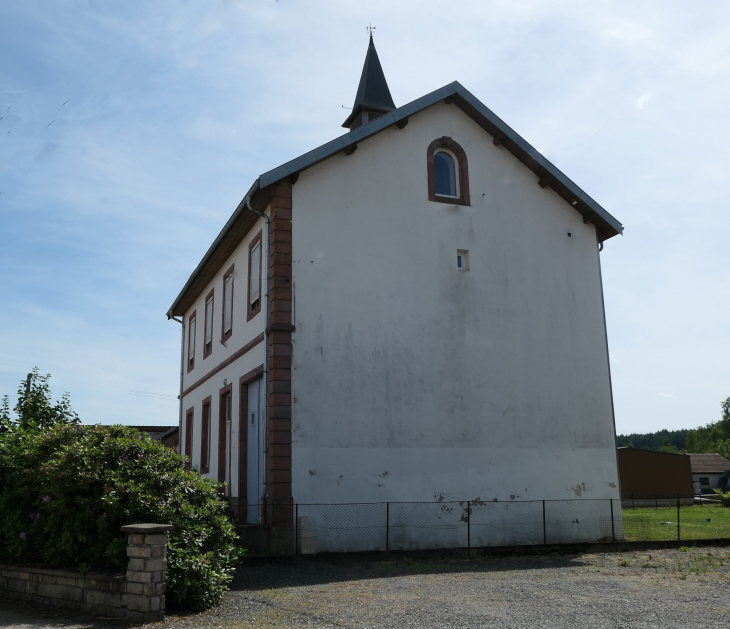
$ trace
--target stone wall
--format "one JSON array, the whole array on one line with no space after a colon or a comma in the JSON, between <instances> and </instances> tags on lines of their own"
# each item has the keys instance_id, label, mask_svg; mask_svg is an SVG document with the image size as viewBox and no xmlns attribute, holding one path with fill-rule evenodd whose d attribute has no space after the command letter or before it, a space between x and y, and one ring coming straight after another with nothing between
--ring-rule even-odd
<instances>
[{"instance_id":1,"label":"stone wall","mask_svg":"<svg viewBox=\"0 0 730 629\"><path fill-rule=\"evenodd\" d=\"M168 532L173 526L157 524L140 524L121 527L129 535L127 552L129 563L126 573L84 573L28 566L0 565L0 597L23 600L75 609L96 615L145 622L160 620L164 617L165 601L164 595L165 589L166 551Z\"/></svg>"}]
</instances>

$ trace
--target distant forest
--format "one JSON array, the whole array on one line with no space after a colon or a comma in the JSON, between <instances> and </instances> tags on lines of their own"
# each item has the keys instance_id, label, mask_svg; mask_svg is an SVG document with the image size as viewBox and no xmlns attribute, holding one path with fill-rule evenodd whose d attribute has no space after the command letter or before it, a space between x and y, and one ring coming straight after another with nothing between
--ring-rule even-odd
<instances>
[{"instance_id":1,"label":"distant forest","mask_svg":"<svg viewBox=\"0 0 730 629\"><path fill-rule=\"evenodd\" d=\"M633 447L638 449L655 450L666 452L713 453L718 453L730 460L730 397L729 397L721 402L721 419L716 422L712 422L703 427L673 431L663 430L654 433L621 435L617 435L617 447Z\"/></svg>"},{"instance_id":2,"label":"distant forest","mask_svg":"<svg viewBox=\"0 0 730 629\"><path fill-rule=\"evenodd\" d=\"M686 439L689 429L670 431L665 429L654 433L621 435L617 435L617 443L618 447L625 447L630 445L638 449L653 450L658 450L663 446L665 439L679 451L686 450Z\"/></svg>"}]
</instances>

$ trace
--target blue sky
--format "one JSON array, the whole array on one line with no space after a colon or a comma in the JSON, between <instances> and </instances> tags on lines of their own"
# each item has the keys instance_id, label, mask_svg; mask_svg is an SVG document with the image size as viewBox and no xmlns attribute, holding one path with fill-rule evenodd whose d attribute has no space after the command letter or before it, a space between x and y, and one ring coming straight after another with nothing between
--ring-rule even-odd
<instances>
[{"instance_id":1,"label":"blue sky","mask_svg":"<svg viewBox=\"0 0 730 629\"><path fill-rule=\"evenodd\" d=\"M19 382L34 365L53 374L53 393L70 391L74 407L86 423L175 424L178 417L179 327L164 316L174 297L257 175L343 133L340 127L354 98L367 44L366 24L374 23L377 49L397 106L457 79L623 223L627 232L605 243L602 262L618 432L692 427L719 419L719 402L730 394L730 201L727 148L730 143L730 4L716 1L453 1L356 1L224 0L219 2L5 1L0 29L0 248L0 392L14 395ZM139 396L129 391L153 392L170 398Z\"/></svg>"}]
</instances>

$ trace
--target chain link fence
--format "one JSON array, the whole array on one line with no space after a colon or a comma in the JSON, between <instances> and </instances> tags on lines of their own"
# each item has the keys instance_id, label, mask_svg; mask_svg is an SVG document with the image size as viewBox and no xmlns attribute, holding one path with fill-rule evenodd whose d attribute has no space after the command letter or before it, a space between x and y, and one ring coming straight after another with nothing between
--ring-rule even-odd
<instances>
[{"instance_id":1,"label":"chain link fence","mask_svg":"<svg viewBox=\"0 0 730 629\"><path fill-rule=\"evenodd\" d=\"M719 539L730 539L730 509L721 505L719 496L703 497L699 499L679 496L672 497L665 495L632 495L622 500L622 516L625 533L625 539L633 541L653 541Z\"/></svg>"},{"instance_id":2,"label":"chain link fence","mask_svg":"<svg viewBox=\"0 0 730 629\"><path fill-rule=\"evenodd\" d=\"M705 539L730 539L730 510L717 503L693 504L680 498L654 496L631 500L587 499L532 501L477 501L395 502L347 504L294 504L291 508L294 553L313 554L324 552L348 552L412 550L563 544L587 542L696 540Z\"/></svg>"}]
</instances>

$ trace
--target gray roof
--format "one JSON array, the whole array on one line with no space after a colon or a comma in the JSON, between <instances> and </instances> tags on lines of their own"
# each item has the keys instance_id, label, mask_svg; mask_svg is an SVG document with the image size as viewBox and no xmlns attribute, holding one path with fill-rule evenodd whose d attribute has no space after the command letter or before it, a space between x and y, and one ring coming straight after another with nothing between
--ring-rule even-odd
<instances>
[{"instance_id":1,"label":"gray roof","mask_svg":"<svg viewBox=\"0 0 730 629\"><path fill-rule=\"evenodd\" d=\"M711 473L722 474L730 470L730 462L719 454L715 453L689 453L691 468L692 473Z\"/></svg>"},{"instance_id":2,"label":"gray roof","mask_svg":"<svg viewBox=\"0 0 730 629\"><path fill-rule=\"evenodd\" d=\"M342 126L349 128L352 121L363 109L372 109L380 111L392 111L396 108L392 98L371 35L367 52L352 112Z\"/></svg>"},{"instance_id":3,"label":"gray roof","mask_svg":"<svg viewBox=\"0 0 730 629\"><path fill-rule=\"evenodd\" d=\"M251 202L259 191L282 180L286 180L302 171L343 151L350 150L359 143L380 132L397 124L402 127L410 117L442 101L460 108L494 138L494 143L511 152L528 168L536 174L540 185L550 188L583 215L585 222L591 222L596 226L598 239L602 242L623 232L623 225L458 82L454 82L421 97L296 158L262 174L253 184L188 280L168 312L170 318L189 289L214 255L218 247L241 215L246 211L247 203Z\"/></svg>"}]
</instances>

